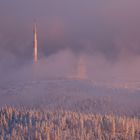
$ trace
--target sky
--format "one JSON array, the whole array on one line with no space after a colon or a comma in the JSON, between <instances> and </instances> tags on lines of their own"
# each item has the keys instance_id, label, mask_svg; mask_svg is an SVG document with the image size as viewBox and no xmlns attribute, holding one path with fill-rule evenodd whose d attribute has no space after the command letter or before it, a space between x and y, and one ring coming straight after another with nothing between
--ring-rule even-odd
<instances>
[{"instance_id":1,"label":"sky","mask_svg":"<svg viewBox=\"0 0 140 140\"><path fill-rule=\"evenodd\" d=\"M10 1L8 0L0 0L0 61L1 73L8 71L8 72L20 67L30 65L33 55L33 25L36 20L38 31L39 57L41 61L40 64L44 63L44 59L51 60L45 63L46 66L48 62L52 66L57 68L61 66L61 72L63 71L68 63L72 65L79 55L84 55L87 62L89 73L96 79L103 77L103 79L108 79L111 77L119 77L130 80L135 79L139 80L140 76L139 75L140 66L139 62L140 50L140 27L139 29L140 21L140 1L136 0L120 0L116 1L108 0L72 0L68 1L64 0L23 0L25 1L17 0ZM52 57L55 62L55 67L52 63ZM62 62L63 59L68 59L68 62Z\"/></svg>"}]
</instances>

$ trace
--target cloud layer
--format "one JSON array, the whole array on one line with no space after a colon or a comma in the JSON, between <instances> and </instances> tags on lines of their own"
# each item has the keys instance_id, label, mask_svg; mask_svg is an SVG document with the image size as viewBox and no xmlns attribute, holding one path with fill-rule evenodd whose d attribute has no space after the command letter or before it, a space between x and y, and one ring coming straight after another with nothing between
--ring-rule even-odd
<instances>
[{"instance_id":1,"label":"cloud layer","mask_svg":"<svg viewBox=\"0 0 140 140\"><path fill-rule=\"evenodd\" d=\"M112 77L118 77L118 76L127 78L131 80L135 77L139 77L138 74L139 68L140 40L140 27L139 29L140 21L140 2L135 0L133 1L129 0L117 1L108 1L86 0L88 1L80 0L73 0L69 1L61 0L59 1L55 0L51 1L41 0L26 0L22 1L16 0L12 1L2 0L0 6L0 15L1 19L0 28L0 63L1 71L4 72L9 69L12 70L16 67L28 65L32 62L33 46L33 23L34 19L36 19L38 27L39 55L41 60L47 59L52 62L50 58L53 56L56 56L57 60L53 65L58 67L60 62L58 58L64 57L68 55L67 50L70 52L72 58L75 58L75 62L77 59L76 55L84 54L86 57L89 64L88 68L89 72L98 68L96 76L102 73L103 77L107 74L104 73L110 71L108 74L111 78L110 73L112 73ZM61 67L65 70L65 65L74 61L73 59L69 59L69 62L65 62ZM106 68L104 72L98 71L101 67L97 67L101 64ZM106 80L109 77L105 77Z\"/></svg>"}]
</instances>

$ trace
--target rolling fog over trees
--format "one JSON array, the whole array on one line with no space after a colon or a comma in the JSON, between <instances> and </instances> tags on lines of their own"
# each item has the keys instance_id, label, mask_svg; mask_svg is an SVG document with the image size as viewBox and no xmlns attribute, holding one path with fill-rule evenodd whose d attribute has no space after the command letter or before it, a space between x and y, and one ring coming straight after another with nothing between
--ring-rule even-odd
<instances>
[{"instance_id":1,"label":"rolling fog over trees","mask_svg":"<svg viewBox=\"0 0 140 140\"><path fill-rule=\"evenodd\" d=\"M39 72L45 76L48 75L56 75L56 73L64 72L65 73L60 75L64 77L68 72L73 74L73 70L77 62L78 56L85 55L85 62L87 67L88 77L95 80L105 80L112 81L112 79L118 81L122 80L125 81L138 81L140 78L139 74L140 68L139 64L140 58L139 56L140 52L139 46L140 46L139 38L140 34L139 26L140 22L139 7L140 2L136 0L132 2L131 0L115 1L106 1L101 0L99 1L95 0L91 1L77 0L77 3L73 0L69 1L62 0L58 1L57 0L51 1L39 0L28 0L20 1L16 0L12 1L2 0L0 6L0 15L1 19L0 32L0 76L4 79L8 78L12 75L17 78L16 73L22 72L23 77L35 69L32 65L33 61L33 23L35 18L37 23L38 41L40 65L39 66ZM21 71L25 68L25 72Z\"/></svg>"}]
</instances>

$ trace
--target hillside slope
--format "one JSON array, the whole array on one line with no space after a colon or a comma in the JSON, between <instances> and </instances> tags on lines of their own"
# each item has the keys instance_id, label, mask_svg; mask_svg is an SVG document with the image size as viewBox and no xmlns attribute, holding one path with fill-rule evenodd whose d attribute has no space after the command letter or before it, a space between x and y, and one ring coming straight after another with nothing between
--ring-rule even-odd
<instances>
[{"instance_id":1,"label":"hillside slope","mask_svg":"<svg viewBox=\"0 0 140 140\"><path fill-rule=\"evenodd\" d=\"M54 80L56 79L52 79L48 80L28 81L9 82L1 84L0 85L0 106L2 106L6 104L9 105L20 106L22 105L28 107L46 108L54 110L57 109L62 109L74 111L78 111L88 113L90 112L95 113L114 113L118 115L120 114L135 116L140 116L140 102L139 104L140 97L139 90L137 89L131 89L119 87L113 87L110 85L106 86L106 85L97 84L92 81L88 80L65 79L60 79Z\"/></svg>"}]
</instances>

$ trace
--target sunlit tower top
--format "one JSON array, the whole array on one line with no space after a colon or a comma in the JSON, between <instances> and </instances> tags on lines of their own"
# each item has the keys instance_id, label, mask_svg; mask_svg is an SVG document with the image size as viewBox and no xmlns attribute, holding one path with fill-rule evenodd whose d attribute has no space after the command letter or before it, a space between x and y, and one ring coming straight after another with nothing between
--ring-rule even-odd
<instances>
[{"instance_id":1,"label":"sunlit tower top","mask_svg":"<svg viewBox=\"0 0 140 140\"><path fill-rule=\"evenodd\" d=\"M37 63L38 61L38 47L37 34L37 27L35 22L34 27L34 62Z\"/></svg>"}]
</instances>

